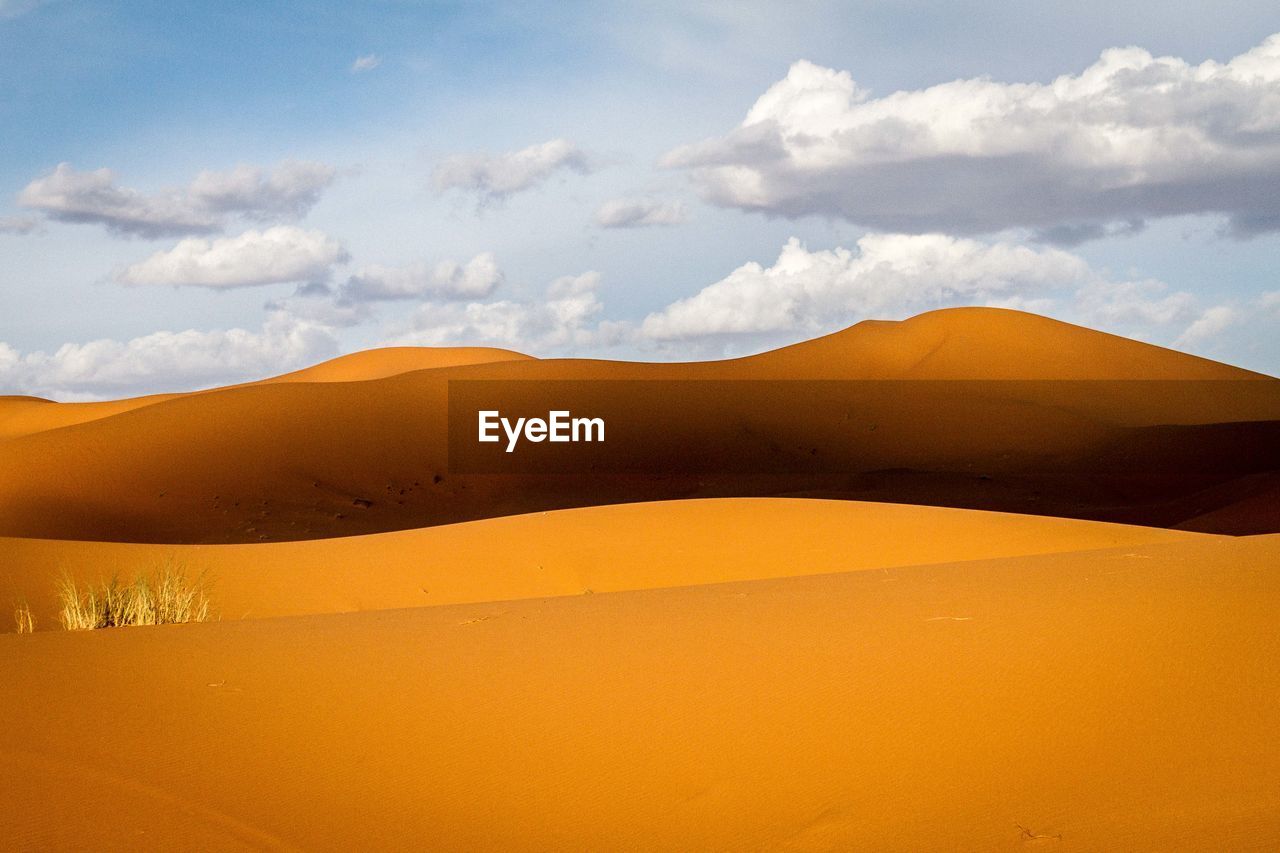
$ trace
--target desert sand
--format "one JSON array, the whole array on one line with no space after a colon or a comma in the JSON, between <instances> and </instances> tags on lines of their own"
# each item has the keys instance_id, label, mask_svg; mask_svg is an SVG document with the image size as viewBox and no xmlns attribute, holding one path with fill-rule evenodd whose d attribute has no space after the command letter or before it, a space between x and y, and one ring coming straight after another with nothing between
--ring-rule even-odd
<instances>
[{"instance_id":1,"label":"desert sand","mask_svg":"<svg viewBox=\"0 0 1280 853\"><path fill-rule=\"evenodd\" d=\"M864 323L823 339L740 360L693 364L521 359L502 353L422 356L432 367L385 375L407 358L398 350L377 351L312 374L337 374L347 381L272 382L116 404L61 405L0 399L0 428L10 422L11 438L0 442L0 536L168 543L248 543L370 534L536 511L636 501L709 497L811 496L964 507L1232 533L1276 532L1277 525L1225 510L1275 485L1280 461L1280 380L1020 312L953 308L898 323ZM451 473L448 462L447 393L452 380L486 380L535 391L550 381L583 383L576 399L622 423L647 428L653 401L634 397L635 383L663 380L664 417L643 438L605 447L600 470L522 476ZM739 380L857 380L846 405L824 405L825 386L814 386L810 405L771 396L776 386ZM732 381L738 389L717 411L706 411L702 381ZM725 467L708 471L687 468L706 459ZM610 473L615 461L647 474ZM742 424L731 434L713 416Z\"/></svg>"},{"instance_id":2,"label":"desert sand","mask_svg":"<svg viewBox=\"0 0 1280 853\"><path fill-rule=\"evenodd\" d=\"M0 667L13 687L0 704L1 846L19 849L855 850L1096 850L1271 849L1280 846L1280 646L1274 618L1280 606L1280 380L1019 312L962 308L858 327L781 350L724 362L665 364L535 359L500 349L379 349L242 386L94 404L0 397L0 601L30 604L37 632L0 636ZM450 470L445 415L450 380L486 378L516 389L580 379L590 402L625 420L646 415L617 380L865 380L855 418L836 407L790 405L741 381L727 403L746 428L730 437L696 416L601 458L606 469L574 473L460 474ZM216 621L74 632L59 629L57 585L153 571L166 564L209 579ZM664 477L609 473L610 462L668 463L681 450L747 460L741 470L673 469ZM781 458L787 473L759 473Z\"/></svg>"}]
</instances>

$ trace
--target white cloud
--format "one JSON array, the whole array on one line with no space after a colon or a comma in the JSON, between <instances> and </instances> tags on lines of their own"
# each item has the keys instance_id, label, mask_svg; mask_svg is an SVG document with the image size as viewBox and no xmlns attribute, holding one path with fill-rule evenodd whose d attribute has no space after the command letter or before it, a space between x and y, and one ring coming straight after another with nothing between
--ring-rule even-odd
<instances>
[{"instance_id":1,"label":"white cloud","mask_svg":"<svg viewBox=\"0 0 1280 853\"><path fill-rule=\"evenodd\" d=\"M618 343L626 334L626 324L597 320L604 309L597 295L600 278L597 272L589 271L578 275L558 278L549 284L544 299L534 302L511 301L456 303L433 303L421 306L412 317L412 327L395 336L389 343L419 345L497 345L539 354L560 350L576 350Z\"/></svg>"},{"instance_id":2,"label":"white cloud","mask_svg":"<svg viewBox=\"0 0 1280 853\"><path fill-rule=\"evenodd\" d=\"M333 181L336 171L333 166L314 162L285 161L268 173L257 167L242 164L226 172L203 171L192 183L188 191L192 201L200 207L218 213L237 214L256 219L283 217L297 219L303 217L318 201L321 194Z\"/></svg>"},{"instance_id":3,"label":"white cloud","mask_svg":"<svg viewBox=\"0 0 1280 853\"><path fill-rule=\"evenodd\" d=\"M516 193L530 189L544 182L559 171L570 171L585 175L594 169L585 153L565 139L555 139L547 142L504 154L467 153L451 156L440 163L434 171L433 180L436 190L459 189L475 193L482 200L500 201Z\"/></svg>"},{"instance_id":4,"label":"white cloud","mask_svg":"<svg viewBox=\"0 0 1280 853\"><path fill-rule=\"evenodd\" d=\"M687 212L681 202L661 202L650 199L634 199L620 198L607 201L596 210L596 223L605 228L629 228L666 225L677 225L687 221Z\"/></svg>"},{"instance_id":5,"label":"white cloud","mask_svg":"<svg viewBox=\"0 0 1280 853\"><path fill-rule=\"evenodd\" d=\"M340 290L340 299L356 302L410 299L475 299L489 296L504 279L493 253L482 253L474 257L464 265L452 260L444 260L431 265L421 262L401 267L391 267L376 265L365 267L353 274Z\"/></svg>"},{"instance_id":6,"label":"white cloud","mask_svg":"<svg viewBox=\"0 0 1280 853\"><path fill-rule=\"evenodd\" d=\"M1186 321L1198 313L1197 299L1191 294L1184 291L1170 293L1167 285L1162 282L1150 279L1134 281L1116 282L1097 279L1085 284L1077 293L1077 305L1083 314L1095 324L1109 328L1127 325L1164 325Z\"/></svg>"},{"instance_id":7,"label":"white cloud","mask_svg":"<svg viewBox=\"0 0 1280 853\"><path fill-rule=\"evenodd\" d=\"M1077 76L1062 76L1049 83L1001 83L980 77L874 98L847 73L801 61L757 100L740 126L724 136L673 150L664 165L690 169L706 198L717 204L791 217L813 214L838 217L876 228L909 232L983 233L1018 226L1041 229L1049 239L1079 240L1102 234L1115 222L1134 229L1143 218L1211 212L1228 216L1230 229L1239 236L1280 228L1280 215L1273 200L1280 195L1280 38L1280 33L1229 62L1192 65L1176 57L1156 57L1136 47L1112 49Z\"/></svg>"},{"instance_id":8,"label":"white cloud","mask_svg":"<svg viewBox=\"0 0 1280 853\"><path fill-rule=\"evenodd\" d=\"M39 223L34 219L22 217L0 217L0 234L23 235L33 233L39 229Z\"/></svg>"},{"instance_id":9,"label":"white cloud","mask_svg":"<svg viewBox=\"0 0 1280 853\"><path fill-rule=\"evenodd\" d=\"M165 390L183 390L257 379L306 366L337 355L338 347L331 329L278 313L270 315L259 332L236 328L222 331L162 331L125 341L104 339L81 344L65 344L53 353L35 352L24 355L0 342L0 389L60 399L92 399Z\"/></svg>"},{"instance_id":10,"label":"white cloud","mask_svg":"<svg viewBox=\"0 0 1280 853\"><path fill-rule=\"evenodd\" d=\"M687 340L723 335L765 335L781 333L826 331L870 317L892 317L953 303L979 304L1035 295L1083 284L1092 278L1085 261L1059 249L1018 246L1004 243L991 244L943 235L872 234L859 239L856 252L843 248L810 252L794 237L783 248L775 264L767 268L755 262L742 265L720 281L645 318L640 331L652 340Z\"/></svg>"},{"instance_id":11,"label":"white cloud","mask_svg":"<svg viewBox=\"0 0 1280 853\"><path fill-rule=\"evenodd\" d=\"M306 214L335 176L334 168L325 164L285 161L269 173L245 164L226 172L201 172L189 187L148 194L116 184L115 174L107 168L81 173L68 163L60 163L52 172L32 180L19 194L19 203L60 222L103 224L110 232L153 238L176 235L213 233L222 229L228 216L262 219L268 217L300 217Z\"/></svg>"},{"instance_id":12,"label":"white cloud","mask_svg":"<svg viewBox=\"0 0 1280 853\"><path fill-rule=\"evenodd\" d=\"M115 280L126 285L162 285L231 288L279 283L324 281L335 266L346 261L346 253L338 242L319 231L306 231L293 226L275 226L264 231L250 230L237 236L212 240L194 237L182 240L172 249L160 252L118 273Z\"/></svg>"},{"instance_id":13,"label":"white cloud","mask_svg":"<svg viewBox=\"0 0 1280 853\"><path fill-rule=\"evenodd\" d=\"M350 69L353 73L357 73L370 71L380 66L382 62L382 58L375 54L369 54L367 55L359 56L352 64Z\"/></svg>"},{"instance_id":14,"label":"white cloud","mask_svg":"<svg viewBox=\"0 0 1280 853\"><path fill-rule=\"evenodd\" d=\"M213 213L192 202L185 193L174 191L149 196L132 189L116 186L113 172L105 168L89 172L78 172L68 163L62 163L51 172L30 182L19 195L19 203L26 207L38 210L58 221L102 224L117 233L156 237L172 234L205 233L217 230L220 222Z\"/></svg>"},{"instance_id":15,"label":"white cloud","mask_svg":"<svg viewBox=\"0 0 1280 853\"><path fill-rule=\"evenodd\" d=\"M1236 324L1241 318L1237 311L1229 306L1219 305L1207 309L1187 327L1185 331L1174 341L1173 346L1178 348L1191 347L1215 338L1228 328Z\"/></svg>"}]
</instances>

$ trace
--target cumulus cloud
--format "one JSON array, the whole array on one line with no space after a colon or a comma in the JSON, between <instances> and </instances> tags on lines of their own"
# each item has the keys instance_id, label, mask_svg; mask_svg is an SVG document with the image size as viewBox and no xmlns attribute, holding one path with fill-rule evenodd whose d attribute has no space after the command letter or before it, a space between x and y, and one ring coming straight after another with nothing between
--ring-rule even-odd
<instances>
[{"instance_id":1,"label":"cumulus cloud","mask_svg":"<svg viewBox=\"0 0 1280 853\"><path fill-rule=\"evenodd\" d=\"M464 265L450 259L431 264L421 262L401 267L374 265L362 268L351 276L340 290L340 300L355 302L421 299L463 300L487 297L502 283L503 275L493 254L487 252L475 256Z\"/></svg>"},{"instance_id":2,"label":"cumulus cloud","mask_svg":"<svg viewBox=\"0 0 1280 853\"><path fill-rule=\"evenodd\" d=\"M95 399L164 390L184 390L256 379L302 367L337 355L338 344L330 328L274 312L257 332L239 328L217 331L162 331L125 341L103 339L81 344L66 344L50 354L42 351L23 354L0 342L0 388L9 393L22 393L64 399Z\"/></svg>"},{"instance_id":3,"label":"cumulus cloud","mask_svg":"<svg viewBox=\"0 0 1280 853\"><path fill-rule=\"evenodd\" d=\"M1187 321L1198 314L1198 300L1186 291L1171 292L1165 283L1153 279L1119 282L1108 281L1098 278L1085 283L1077 293L1076 305L1085 318L1102 327L1113 328L1128 326L1165 325Z\"/></svg>"},{"instance_id":4,"label":"cumulus cloud","mask_svg":"<svg viewBox=\"0 0 1280 853\"><path fill-rule=\"evenodd\" d=\"M454 155L439 163L433 174L433 182L437 190L458 189L476 194L481 201L501 201L516 193L538 186L558 172L565 171L586 174L594 169L585 153L566 139L554 139L546 142L515 151L500 154L468 153Z\"/></svg>"},{"instance_id":5,"label":"cumulus cloud","mask_svg":"<svg viewBox=\"0 0 1280 853\"><path fill-rule=\"evenodd\" d=\"M39 223L34 219L22 217L0 217L0 234L23 235L35 232L39 227Z\"/></svg>"},{"instance_id":6,"label":"cumulus cloud","mask_svg":"<svg viewBox=\"0 0 1280 853\"><path fill-rule=\"evenodd\" d=\"M333 181L336 171L333 166L315 162L286 161L268 173L257 167L242 164L226 172L202 171L189 187L189 196L196 205L215 213L235 214L256 219L281 218L301 218L317 203L323 191Z\"/></svg>"},{"instance_id":7,"label":"cumulus cloud","mask_svg":"<svg viewBox=\"0 0 1280 853\"><path fill-rule=\"evenodd\" d=\"M264 231L250 230L237 236L212 240L194 237L182 240L170 250L158 252L146 260L128 267L116 275L116 281L126 285L153 285L196 286L221 289L280 283L322 281L329 276L334 266L347 261L347 254L338 242L319 231L308 231L292 226L275 226Z\"/></svg>"},{"instance_id":8,"label":"cumulus cloud","mask_svg":"<svg viewBox=\"0 0 1280 853\"><path fill-rule=\"evenodd\" d=\"M640 331L653 340L682 340L729 335L763 335L793 332L820 332L870 317L890 317L956 303L986 303L1075 286L1090 280L1089 266L1078 257L1058 249L987 243L944 235L871 234L859 239L856 252L843 248L810 252L794 237L783 248L776 262L768 268L754 262L742 265L720 281L645 318Z\"/></svg>"},{"instance_id":9,"label":"cumulus cloud","mask_svg":"<svg viewBox=\"0 0 1280 853\"><path fill-rule=\"evenodd\" d=\"M596 210L596 223L603 228L628 228L677 225L687 221L687 212L681 202L661 202L650 199L634 199L620 198L607 201Z\"/></svg>"},{"instance_id":10,"label":"cumulus cloud","mask_svg":"<svg viewBox=\"0 0 1280 853\"><path fill-rule=\"evenodd\" d=\"M1240 320L1240 314L1230 306L1220 305L1208 308L1195 320L1187 328L1174 342L1173 346L1179 348L1191 347L1216 337Z\"/></svg>"},{"instance_id":11,"label":"cumulus cloud","mask_svg":"<svg viewBox=\"0 0 1280 853\"><path fill-rule=\"evenodd\" d=\"M1102 235L1110 228L1134 229L1146 218L1185 214L1225 214L1230 231L1240 237L1280 227L1280 37L1280 33L1228 62L1193 65L1175 57L1156 57L1137 47L1112 49L1078 75L1064 75L1047 84L968 79L874 98L847 73L800 60L755 102L739 127L721 137L678 148L664 157L664 165L690 170L706 198L716 204L789 217L828 215L884 230L972 234L1026 226L1067 243Z\"/></svg>"},{"instance_id":12,"label":"cumulus cloud","mask_svg":"<svg viewBox=\"0 0 1280 853\"><path fill-rule=\"evenodd\" d=\"M382 61L381 57L375 54L359 56L352 64L350 69L353 73L357 73L370 71L381 65Z\"/></svg>"},{"instance_id":13,"label":"cumulus cloud","mask_svg":"<svg viewBox=\"0 0 1280 853\"><path fill-rule=\"evenodd\" d=\"M245 164L225 172L201 172L187 188L165 190L150 194L118 185L113 171L106 168L82 172L65 162L29 183L18 196L19 203L60 222L101 224L113 233L151 238L220 232L230 215L259 220L274 217L299 218L307 213L336 175L334 167L318 163L289 161L268 172Z\"/></svg>"},{"instance_id":14,"label":"cumulus cloud","mask_svg":"<svg viewBox=\"0 0 1280 853\"><path fill-rule=\"evenodd\" d=\"M548 285L544 299L533 302L503 300L494 302L432 303L421 306L412 317L411 328L394 337L390 343L424 345L496 345L543 354L559 350L606 346L619 342L626 334L625 324L598 320L603 308L597 292L601 277L594 270L577 275L558 278Z\"/></svg>"}]
</instances>

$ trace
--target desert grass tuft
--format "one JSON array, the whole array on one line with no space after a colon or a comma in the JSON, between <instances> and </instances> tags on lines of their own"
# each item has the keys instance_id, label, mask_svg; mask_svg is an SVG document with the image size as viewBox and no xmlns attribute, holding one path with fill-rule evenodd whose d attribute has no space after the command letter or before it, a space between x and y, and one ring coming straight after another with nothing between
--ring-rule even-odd
<instances>
[{"instance_id":1,"label":"desert grass tuft","mask_svg":"<svg viewBox=\"0 0 1280 853\"><path fill-rule=\"evenodd\" d=\"M68 631L139 625L152 625L207 621L212 615L207 580L203 572L191 581L181 567L169 564L153 574L140 575L129 583L122 583L117 575L109 581L81 588L67 576L59 584L59 596L62 603L61 622Z\"/></svg>"},{"instance_id":2,"label":"desert grass tuft","mask_svg":"<svg viewBox=\"0 0 1280 853\"><path fill-rule=\"evenodd\" d=\"M23 601L16 606L14 612L17 633L33 633L35 629L36 619L27 602Z\"/></svg>"}]
</instances>

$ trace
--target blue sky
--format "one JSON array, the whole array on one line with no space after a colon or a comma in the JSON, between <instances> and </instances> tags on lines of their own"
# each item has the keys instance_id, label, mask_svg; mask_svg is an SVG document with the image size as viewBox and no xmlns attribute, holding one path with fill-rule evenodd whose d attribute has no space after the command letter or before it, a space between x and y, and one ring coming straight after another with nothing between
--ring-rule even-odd
<instances>
[{"instance_id":1,"label":"blue sky","mask_svg":"<svg viewBox=\"0 0 1280 853\"><path fill-rule=\"evenodd\" d=\"M684 4L173 3L0 0L0 391L77 399L190 388L278 373L346 351L382 344L497 344L544 355L672 359L730 356L802 339L872 317L896 318L956 303L1023 308L1280 374L1280 276L1276 276L1280 199L1280 48L1266 41L1280 26L1271 3L1170 3L1155 17L1141 4L908 3Z\"/></svg>"}]
</instances>

